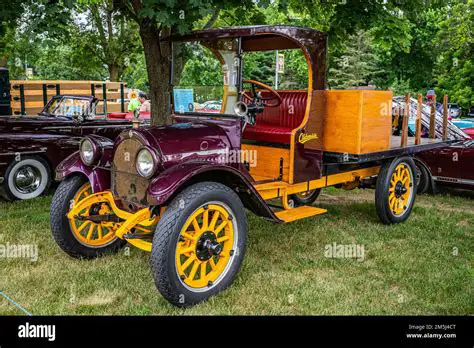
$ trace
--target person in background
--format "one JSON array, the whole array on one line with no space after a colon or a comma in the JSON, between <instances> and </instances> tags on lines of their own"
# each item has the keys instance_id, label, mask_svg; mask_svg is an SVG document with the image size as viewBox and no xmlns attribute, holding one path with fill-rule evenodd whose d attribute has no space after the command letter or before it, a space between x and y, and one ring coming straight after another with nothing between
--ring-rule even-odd
<instances>
[{"instance_id":1,"label":"person in background","mask_svg":"<svg viewBox=\"0 0 474 348\"><path fill-rule=\"evenodd\" d=\"M128 111L131 112L132 112L140 108L141 105L139 100L137 98L137 93L135 90L131 90L129 93L128 98L129 96Z\"/></svg>"},{"instance_id":2,"label":"person in background","mask_svg":"<svg viewBox=\"0 0 474 348\"><path fill-rule=\"evenodd\" d=\"M151 107L150 103L147 99L147 95L143 92L140 92L138 96L138 99L141 104L139 111L142 112L151 112Z\"/></svg>"}]
</instances>

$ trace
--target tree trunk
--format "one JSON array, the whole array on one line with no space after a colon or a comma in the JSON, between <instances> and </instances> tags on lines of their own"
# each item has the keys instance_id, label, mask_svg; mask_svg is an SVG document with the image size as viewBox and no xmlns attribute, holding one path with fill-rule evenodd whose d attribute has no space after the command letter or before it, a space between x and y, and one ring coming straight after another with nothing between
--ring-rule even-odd
<instances>
[{"instance_id":1,"label":"tree trunk","mask_svg":"<svg viewBox=\"0 0 474 348\"><path fill-rule=\"evenodd\" d=\"M111 82L118 82L120 78L119 69L118 65L114 64L109 64L108 66L109 74L109 78Z\"/></svg>"},{"instance_id":2,"label":"tree trunk","mask_svg":"<svg viewBox=\"0 0 474 348\"><path fill-rule=\"evenodd\" d=\"M168 41L160 45L159 41L160 37L160 33L155 24L148 20L142 20L140 24L140 35L144 49L148 77L150 88L149 95L151 103L151 121L153 125L158 125L171 124L170 101L169 97L170 95L169 85L171 64L170 57L171 52ZM170 31L163 29L162 32L165 35Z\"/></svg>"}]
</instances>

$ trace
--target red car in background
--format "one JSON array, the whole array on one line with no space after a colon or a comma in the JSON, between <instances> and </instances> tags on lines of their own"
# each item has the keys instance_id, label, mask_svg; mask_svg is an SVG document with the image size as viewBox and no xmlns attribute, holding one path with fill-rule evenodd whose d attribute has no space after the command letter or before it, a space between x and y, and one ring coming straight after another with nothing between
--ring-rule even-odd
<instances>
[{"instance_id":1,"label":"red car in background","mask_svg":"<svg viewBox=\"0 0 474 348\"><path fill-rule=\"evenodd\" d=\"M455 143L448 147L430 150L416 154L415 160L418 166L418 193L431 192L435 192L438 185L465 189L474 190L474 140L466 140Z\"/></svg>"}]
</instances>

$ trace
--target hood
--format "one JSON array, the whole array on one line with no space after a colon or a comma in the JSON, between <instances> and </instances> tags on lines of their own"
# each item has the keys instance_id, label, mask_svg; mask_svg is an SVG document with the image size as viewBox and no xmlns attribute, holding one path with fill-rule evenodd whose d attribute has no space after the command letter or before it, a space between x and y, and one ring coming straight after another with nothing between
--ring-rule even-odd
<instances>
[{"instance_id":1,"label":"hood","mask_svg":"<svg viewBox=\"0 0 474 348\"><path fill-rule=\"evenodd\" d=\"M0 116L0 131L2 132L14 130L15 132L24 131L36 131L40 129L44 129L50 127L56 127L60 126L69 125L70 126L73 122L70 120L64 119L60 119L53 117L33 115L26 115L24 116Z\"/></svg>"},{"instance_id":2,"label":"hood","mask_svg":"<svg viewBox=\"0 0 474 348\"><path fill-rule=\"evenodd\" d=\"M162 161L163 170L185 161L217 161L224 154L233 147L231 140L235 131L236 126L235 122L227 128L213 122L183 122L167 126L154 127L150 126L137 129L129 130L122 132L116 142L116 146L123 140L128 139L133 133L143 144L159 151L159 155Z\"/></svg>"}]
</instances>

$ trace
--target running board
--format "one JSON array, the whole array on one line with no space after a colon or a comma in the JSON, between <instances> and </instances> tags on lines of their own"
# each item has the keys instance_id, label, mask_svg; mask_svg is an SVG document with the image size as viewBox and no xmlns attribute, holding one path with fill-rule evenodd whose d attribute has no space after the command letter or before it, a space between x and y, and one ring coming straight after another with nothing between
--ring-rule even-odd
<instances>
[{"instance_id":1,"label":"running board","mask_svg":"<svg viewBox=\"0 0 474 348\"><path fill-rule=\"evenodd\" d=\"M309 217L326 213L328 211L325 209L309 206L300 206L300 207L279 211L274 214L281 220L286 223L298 220Z\"/></svg>"}]
</instances>

